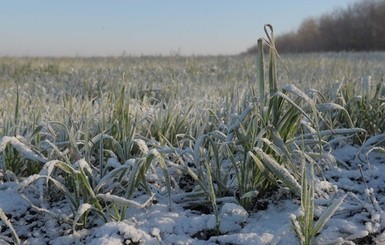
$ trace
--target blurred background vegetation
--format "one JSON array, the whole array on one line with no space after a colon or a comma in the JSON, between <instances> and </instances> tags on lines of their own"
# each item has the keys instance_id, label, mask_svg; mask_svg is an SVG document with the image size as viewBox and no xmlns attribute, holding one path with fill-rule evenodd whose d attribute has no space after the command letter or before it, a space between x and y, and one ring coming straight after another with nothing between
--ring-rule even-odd
<instances>
[{"instance_id":1,"label":"blurred background vegetation","mask_svg":"<svg viewBox=\"0 0 385 245\"><path fill-rule=\"evenodd\" d=\"M342 51L385 51L385 0L363 0L349 6L345 9L337 9L330 13L327 13L319 17L308 18L303 21L298 30L277 36L276 41L276 47L280 53L307 52ZM257 46L255 45L247 50L246 53L251 54L257 53Z\"/></svg>"}]
</instances>

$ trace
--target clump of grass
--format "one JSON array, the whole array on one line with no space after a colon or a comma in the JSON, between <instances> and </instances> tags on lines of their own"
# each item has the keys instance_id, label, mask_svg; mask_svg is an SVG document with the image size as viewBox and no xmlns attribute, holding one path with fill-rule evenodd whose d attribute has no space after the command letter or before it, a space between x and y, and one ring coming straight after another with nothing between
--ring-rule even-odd
<instances>
[{"instance_id":1,"label":"clump of grass","mask_svg":"<svg viewBox=\"0 0 385 245\"><path fill-rule=\"evenodd\" d=\"M308 158L315 162L319 160L323 153L323 148L327 143L328 137L337 134L349 135L364 131L358 128L348 129L330 129L329 122L324 118L331 110L324 110L324 104L318 104L316 98L311 97L294 85L286 85L279 89L276 72L276 60L278 56L274 43L274 37L272 27L268 25L264 27L268 38L265 41L269 48L268 71L265 75L265 68L263 48L263 39L258 40L259 52L257 63L258 92L259 96L247 105L239 115L234 115L224 128L218 128L195 139L191 139L193 147L192 153L196 170L188 168L184 169L199 185L208 200L215 200L231 195L237 196L237 201L249 210L253 208L255 198L272 191L279 186L284 186L290 189L294 195L301 196L302 191L301 180L301 154L306 154ZM215 213L216 207L215 202L211 202L211 208ZM191 154L187 151L179 151L183 154ZM301 143L306 146L300 148ZM195 198L202 198L199 194Z\"/></svg>"},{"instance_id":2,"label":"clump of grass","mask_svg":"<svg viewBox=\"0 0 385 245\"><path fill-rule=\"evenodd\" d=\"M53 217L64 221L71 224L74 231L80 227L88 227L94 224L95 220L95 215L104 222L115 220L120 221L125 218L125 211L128 206L140 207L145 208L150 204L154 196L148 187L145 188L148 192L150 196L147 202L140 204L130 199L134 193L141 184L146 185L145 174L155 156L160 163L162 160L159 155L154 152L150 152L145 158L135 163L131 161L111 171L102 178L101 178L92 170L92 166L83 158L70 165L64 162L56 160L50 161L45 164L41 172L33 177L26 180L19 191L28 186L36 186L40 192L46 191L49 196L54 197L62 196L68 200L72 213L64 217L59 217L48 210L37 207L31 203L32 207L39 211L47 213ZM168 183L168 190L171 188ZM93 220L90 225L90 220Z\"/></svg>"},{"instance_id":3,"label":"clump of grass","mask_svg":"<svg viewBox=\"0 0 385 245\"><path fill-rule=\"evenodd\" d=\"M376 83L372 80L371 76L367 76L354 82L350 82L342 81L336 92L335 100L348 112L352 119L354 126L366 129L369 136L371 136L383 133L383 129L385 128L385 93L383 80L381 80ZM340 122L344 122L344 118L339 117Z\"/></svg>"},{"instance_id":4,"label":"clump of grass","mask_svg":"<svg viewBox=\"0 0 385 245\"><path fill-rule=\"evenodd\" d=\"M48 161L45 156L39 152L39 149L31 147L31 143L27 141L27 139L19 135L15 137L6 136L0 137L0 153L2 157L0 168L5 172L9 171L17 176L29 176L30 174L37 173L41 168L42 164Z\"/></svg>"},{"instance_id":5,"label":"clump of grass","mask_svg":"<svg viewBox=\"0 0 385 245\"><path fill-rule=\"evenodd\" d=\"M321 230L337 210L343 202L346 196L344 195L340 197L335 200L331 204L320 216L317 221L314 221L315 215L314 217L315 204L314 206L315 195L314 190L315 186L314 175L314 163L306 163L304 160L302 168L302 181L301 185L302 189L301 194L301 205L299 214L297 215L292 214L291 219L294 230L298 238L302 244L307 245L314 244L314 238Z\"/></svg>"}]
</instances>

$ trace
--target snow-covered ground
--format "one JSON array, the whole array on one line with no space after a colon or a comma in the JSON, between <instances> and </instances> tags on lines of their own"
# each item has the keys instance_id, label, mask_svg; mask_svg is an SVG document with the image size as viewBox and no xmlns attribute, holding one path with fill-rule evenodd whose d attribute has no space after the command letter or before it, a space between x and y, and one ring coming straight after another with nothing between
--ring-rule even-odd
<instances>
[{"instance_id":1,"label":"snow-covered ground","mask_svg":"<svg viewBox=\"0 0 385 245\"><path fill-rule=\"evenodd\" d=\"M248 214L240 205L232 203L226 203L220 207L220 234L215 233L214 229L216 224L214 215L186 209L176 203L172 203L170 210L168 204L168 199L160 196L155 197L157 201L145 208L129 208L125 220L118 222L109 222L90 229L71 231L71 225L54 218L47 213L36 211L17 191L22 183L10 182L5 182L0 185L0 207L7 216L24 244L50 244L54 245L83 244L188 244L299 244L292 226L290 218L291 214L297 214L300 206L300 200L283 189L266 200L266 207ZM385 244L385 174L385 155L380 152L373 151L367 154L369 148L346 145L340 145L334 149L325 161L324 171L317 173L316 190L316 217L336 198L347 194L342 205L325 226L315 240L319 244L333 242L340 244ZM30 199L31 203L51 205L45 208L59 215L70 213L69 206L66 200L57 200L49 204L39 199L39 195L33 188L25 188L22 192ZM5 224L0 221L1 228L0 239L0 244L13 244L11 231ZM139 203L145 202L149 197L145 195L134 198Z\"/></svg>"}]
</instances>

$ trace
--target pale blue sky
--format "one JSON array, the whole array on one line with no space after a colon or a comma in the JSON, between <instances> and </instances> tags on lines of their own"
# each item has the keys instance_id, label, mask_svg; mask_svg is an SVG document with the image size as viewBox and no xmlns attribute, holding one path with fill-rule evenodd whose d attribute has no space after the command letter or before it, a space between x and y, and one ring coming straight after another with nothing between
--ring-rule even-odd
<instances>
[{"instance_id":1,"label":"pale blue sky","mask_svg":"<svg viewBox=\"0 0 385 245\"><path fill-rule=\"evenodd\" d=\"M257 39L263 35L263 25L267 23L273 24L276 35L285 32L296 30L304 18L315 17L356 2L355 0L226 0L130 0L126 1L120 0L107 1L97 0L0 0L0 56L111 56L118 56L124 53L128 55L168 55L174 53L178 53L182 55L196 55L237 54L255 44Z\"/></svg>"}]
</instances>

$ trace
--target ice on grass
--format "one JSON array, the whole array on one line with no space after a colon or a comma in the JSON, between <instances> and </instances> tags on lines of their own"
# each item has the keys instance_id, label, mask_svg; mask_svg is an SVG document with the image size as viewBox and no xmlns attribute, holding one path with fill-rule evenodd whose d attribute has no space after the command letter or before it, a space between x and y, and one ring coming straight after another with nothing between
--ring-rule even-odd
<instances>
[{"instance_id":1,"label":"ice on grass","mask_svg":"<svg viewBox=\"0 0 385 245\"><path fill-rule=\"evenodd\" d=\"M92 170L88 162L83 158L80 159L73 164L73 168L78 170L79 169L85 170L90 173L92 173Z\"/></svg>"},{"instance_id":2,"label":"ice on grass","mask_svg":"<svg viewBox=\"0 0 385 245\"><path fill-rule=\"evenodd\" d=\"M141 139L136 139L134 140L136 144L137 144L139 148L142 153L146 154L149 150L145 142L146 141L144 141Z\"/></svg>"},{"instance_id":3,"label":"ice on grass","mask_svg":"<svg viewBox=\"0 0 385 245\"><path fill-rule=\"evenodd\" d=\"M88 210L92 208L92 205L91 205L87 203L84 203L80 205L77 211L76 215L74 219L73 228L72 228L75 233L75 231L77 223L84 213L88 211Z\"/></svg>"},{"instance_id":4,"label":"ice on grass","mask_svg":"<svg viewBox=\"0 0 385 245\"><path fill-rule=\"evenodd\" d=\"M117 160L119 159L113 158L109 158L107 161L106 167L111 167L115 169L120 167L123 165Z\"/></svg>"},{"instance_id":5,"label":"ice on grass","mask_svg":"<svg viewBox=\"0 0 385 245\"><path fill-rule=\"evenodd\" d=\"M11 144L13 148L17 150L24 158L44 163L48 160L43 156L35 152L20 141L19 141L17 137L4 136L0 138L0 152L4 152L5 149L8 144Z\"/></svg>"}]
</instances>

